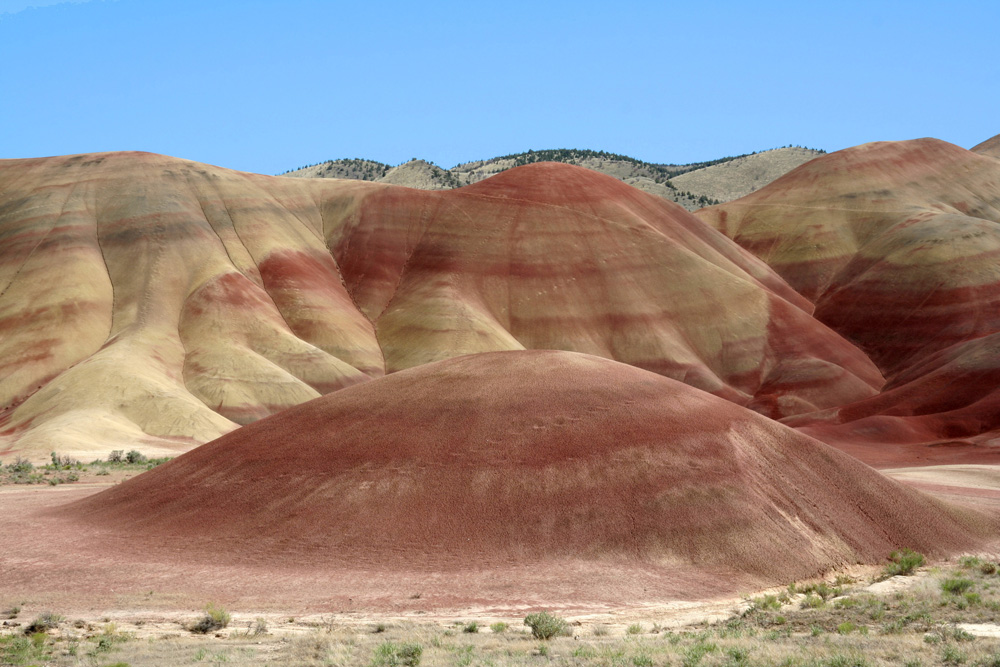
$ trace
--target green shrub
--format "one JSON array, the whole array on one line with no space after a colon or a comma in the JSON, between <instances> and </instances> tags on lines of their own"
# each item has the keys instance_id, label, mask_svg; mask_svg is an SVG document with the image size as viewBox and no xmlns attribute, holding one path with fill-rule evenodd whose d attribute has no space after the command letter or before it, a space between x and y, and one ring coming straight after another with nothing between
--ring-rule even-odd
<instances>
[{"instance_id":1,"label":"green shrub","mask_svg":"<svg viewBox=\"0 0 1000 667\"><path fill-rule=\"evenodd\" d=\"M126 455L126 462L130 464L138 464L147 462L147 457L137 450L130 450Z\"/></svg>"},{"instance_id":2,"label":"green shrub","mask_svg":"<svg viewBox=\"0 0 1000 667\"><path fill-rule=\"evenodd\" d=\"M8 464L6 467L9 472L16 473L29 473L34 469L34 465L29 461L17 455L13 464Z\"/></svg>"},{"instance_id":3,"label":"green shrub","mask_svg":"<svg viewBox=\"0 0 1000 667\"><path fill-rule=\"evenodd\" d=\"M951 577L953 578L948 578L941 582L941 589L946 593L956 595L964 593L973 587L973 582L968 579L960 577Z\"/></svg>"},{"instance_id":4,"label":"green shrub","mask_svg":"<svg viewBox=\"0 0 1000 667\"><path fill-rule=\"evenodd\" d=\"M825 605L825 601L821 596L810 593L802 600L801 605L804 608L813 609L822 607Z\"/></svg>"},{"instance_id":5,"label":"green shrub","mask_svg":"<svg viewBox=\"0 0 1000 667\"><path fill-rule=\"evenodd\" d=\"M842 635L851 633L855 631L858 627L853 623L848 621L839 624L836 629L837 633Z\"/></svg>"},{"instance_id":6,"label":"green shrub","mask_svg":"<svg viewBox=\"0 0 1000 667\"><path fill-rule=\"evenodd\" d=\"M749 664L749 652L745 649L736 648L734 647L726 650L727 657L728 659L726 664L735 667L741 667Z\"/></svg>"},{"instance_id":7,"label":"green shrub","mask_svg":"<svg viewBox=\"0 0 1000 667\"><path fill-rule=\"evenodd\" d=\"M525 616L524 624L530 627L533 637L540 639L547 640L558 635L568 634L568 623L563 619L547 612L539 612Z\"/></svg>"},{"instance_id":8,"label":"green shrub","mask_svg":"<svg viewBox=\"0 0 1000 667\"><path fill-rule=\"evenodd\" d=\"M372 662L372 667L415 667L419 665L422 654L422 648L421 644L411 643L395 644L391 642L385 642L376 648Z\"/></svg>"},{"instance_id":9,"label":"green shrub","mask_svg":"<svg viewBox=\"0 0 1000 667\"><path fill-rule=\"evenodd\" d=\"M479 624L475 621L471 621L463 626L463 632L472 634L473 633L479 633Z\"/></svg>"},{"instance_id":10,"label":"green shrub","mask_svg":"<svg viewBox=\"0 0 1000 667\"><path fill-rule=\"evenodd\" d=\"M190 631L201 634L205 634L227 627L231 619L230 614L223 608L210 603L206 606L205 615L196 623L190 627Z\"/></svg>"},{"instance_id":11,"label":"green shrub","mask_svg":"<svg viewBox=\"0 0 1000 667\"><path fill-rule=\"evenodd\" d=\"M756 598L751 601L751 606L749 611L762 610L776 610L781 608L781 604L777 596L768 594L758 598Z\"/></svg>"},{"instance_id":12,"label":"green shrub","mask_svg":"<svg viewBox=\"0 0 1000 667\"><path fill-rule=\"evenodd\" d=\"M942 663L947 664L961 664L966 662L967 658L966 654L958 649L957 647L950 645L946 645L942 652Z\"/></svg>"},{"instance_id":13,"label":"green shrub","mask_svg":"<svg viewBox=\"0 0 1000 667\"><path fill-rule=\"evenodd\" d=\"M24 634L29 635L47 632L58 627L59 623L65 619L61 616L50 612L44 612L25 628Z\"/></svg>"},{"instance_id":14,"label":"green shrub","mask_svg":"<svg viewBox=\"0 0 1000 667\"><path fill-rule=\"evenodd\" d=\"M509 626L506 622L497 622L489 625L491 632L497 634L501 634L506 632Z\"/></svg>"},{"instance_id":15,"label":"green shrub","mask_svg":"<svg viewBox=\"0 0 1000 667\"><path fill-rule=\"evenodd\" d=\"M696 667L701 661L706 654L714 652L718 650L717 644L712 643L699 642L683 650L682 667Z\"/></svg>"},{"instance_id":16,"label":"green shrub","mask_svg":"<svg viewBox=\"0 0 1000 667\"><path fill-rule=\"evenodd\" d=\"M892 552L889 557L892 562L883 569L882 578L885 579L893 576L902 575L904 576L912 574L916 568L922 566L925 562L925 557L921 554L910 549L905 548L901 550Z\"/></svg>"}]
</instances>

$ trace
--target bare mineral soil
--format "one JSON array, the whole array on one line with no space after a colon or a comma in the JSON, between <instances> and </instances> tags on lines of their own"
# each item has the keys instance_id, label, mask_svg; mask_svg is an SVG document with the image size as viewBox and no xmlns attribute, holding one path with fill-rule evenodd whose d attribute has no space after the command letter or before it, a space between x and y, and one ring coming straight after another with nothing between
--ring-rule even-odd
<instances>
[{"instance_id":1,"label":"bare mineral soil","mask_svg":"<svg viewBox=\"0 0 1000 667\"><path fill-rule=\"evenodd\" d=\"M114 664L110 654L127 656L128 664L187 664L203 660L258 664L368 664L382 642L420 642L434 663L452 663L456 656L498 653L517 665L546 650L568 659L582 649L585 664L606 662L607 652L641 655L696 650L707 623L756 624L762 636L777 631L771 657L795 652L781 643L798 635L784 627L794 613L770 614L787 620L746 621L747 600L760 592L748 587L733 596L734 581L710 570L676 566L668 572L644 563L612 569L598 561L559 561L481 570L472 562L466 571L431 572L287 567L247 567L227 562L171 562L160 553L146 561L134 559L114 538L103 544L50 511L113 486L135 471L116 469L111 475L83 476L75 483L0 486L0 502L7 509L0 517L0 562L4 563L0 608L9 617L0 628L6 642L23 635L24 626L47 611L64 618L42 643L51 649L47 664ZM1000 467L960 465L889 470L886 474L931 494L993 513L1000 507ZM561 638L545 645L531 639L521 621L526 614L545 609L569 618L576 641ZM829 587L850 580L859 593L893 595L916 584L895 578L867 590L862 584L877 579L879 567L860 567L826 574ZM983 637L969 646L990 647L1000 605L983 607L977 597L968 597L962 620ZM234 617L228 628L204 637L186 631L210 602L230 611ZM826 651L861 640L862 636L836 630L844 621L828 617ZM746 644L713 625L718 662ZM881 651L907 634L876 632ZM986 579L979 596L1000 593L1000 578ZM495 622L511 626L503 636L487 630ZM483 634L461 631L474 620ZM941 652L951 639L938 646L916 646ZM920 621L936 632L937 621ZM802 632L816 633L807 622Z\"/></svg>"},{"instance_id":2,"label":"bare mineral soil","mask_svg":"<svg viewBox=\"0 0 1000 667\"><path fill-rule=\"evenodd\" d=\"M225 563L205 563L198 567L123 559L115 543L96 553L74 529L64 527L46 511L117 484L130 471L117 470L112 474L59 485L0 485L0 502L9 510L0 515L0 562L5 562L0 607L0 664L96 665L181 665L202 663L328 665L405 665L406 647L418 646L422 665L531 665L543 663L582 665L866 665L937 664L995 665L1000 658L1000 551L920 566L913 576L884 577L877 566L857 566L785 588L723 596L703 570L682 581L688 588L669 594L657 586L656 573L640 568L605 571L581 563L515 569L459 572L439 574L326 571L319 577L294 569L251 570ZM991 466L943 466L887 471L892 477L982 509L1000 505L1000 470ZM543 641L532 636L522 619L543 608L567 620L566 635ZM190 630L211 604L231 615L228 625L199 635ZM52 626L42 633L25 634L30 624L50 619Z\"/></svg>"}]
</instances>

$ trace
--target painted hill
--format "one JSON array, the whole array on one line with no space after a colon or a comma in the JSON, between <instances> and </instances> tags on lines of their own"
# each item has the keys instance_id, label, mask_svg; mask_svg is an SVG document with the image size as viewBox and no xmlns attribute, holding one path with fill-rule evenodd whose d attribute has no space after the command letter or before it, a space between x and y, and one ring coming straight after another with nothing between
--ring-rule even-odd
<instances>
[{"instance_id":1,"label":"painted hill","mask_svg":"<svg viewBox=\"0 0 1000 667\"><path fill-rule=\"evenodd\" d=\"M973 147L970 150L977 153L994 157L1000 158L1000 135L997 135Z\"/></svg>"},{"instance_id":2,"label":"painted hill","mask_svg":"<svg viewBox=\"0 0 1000 667\"><path fill-rule=\"evenodd\" d=\"M671 200L690 210L721 201L729 201L759 188L795 167L824 153L816 150L789 146L757 153L683 165L647 163L627 156L586 150L566 149L534 151L460 164L448 170L415 158L397 167L366 160L333 160L287 172L283 175L292 177L347 178L389 183L430 190L447 189L478 182L513 168L537 162L560 162L584 167L613 177L646 192Z\"/></svg>"},{"instance_id":3,"label":"painted hill","mask_svg":"<svg viewBox=\"0 0 1000 667\"><path fill-rule=\"evenodd\" d=\"M585 168L553 163L530 164L458 190L431 192L360 181L266 177L147 153L114 153L0 162L0 365L0 455L18 451L42 458L54 450L80 457L137 446L151 453L183 450L290 406L392 372L468 353L539 348L589 353L645 368L778 418L828 408L873 396L883 381L877 370L860 351L810 316L811 306L763 263L677 206Z\"/></svg>"},{"instance_id":4,"label":"painted hill","mask_svg":"<svg viewBox=\"0 0 1000 667\"><path fill-rule=\"evenodd\" d=\"M423 366L336 392L236 431L155 469L59 511L61 517L80 519L103 531L128 531L130 547L154 558L294 566L303 562L324 568L432 569L439 571L580 558L663 568L693 566L777 581L802 578L839 565L878 560L902 545L937 554L972 548L993 523L983 517L950 509L902 486L845 455L752 412L662 376L598 357L555 351L521 351L472 355Z\"/></svg>"},{"instance_id":5,"label":"painted hill","mask_svg":"<svg viewBox=\"0 0 1000 667\"><path fill-rule=\"evenodd\" d=\"M989 375L992 362L983 352L986 339L1000 331L1000 162L935 139L868 144L818 158L741 200L699 211L698 216L759 256L816 305L815 316L863 348L889 379L885 395L839 411L833 420L875 419L880 428L868 430L867 440L933 442L984 436L996 428L995 420L975 417L986 414L996 386L980 379ZM982 399L980 407L955 411L956 401L970 406ZM954 382L962 383L962 391L943 389ZM907 417L905 428L897 418Z\"/></svg>"}]
</instances>

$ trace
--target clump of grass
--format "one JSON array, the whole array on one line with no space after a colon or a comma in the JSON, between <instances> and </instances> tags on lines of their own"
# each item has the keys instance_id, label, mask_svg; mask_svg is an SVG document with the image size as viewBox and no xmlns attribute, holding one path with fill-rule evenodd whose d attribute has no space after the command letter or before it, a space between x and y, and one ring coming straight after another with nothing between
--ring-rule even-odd
<instances>
[{"instance_id":1,"label":"clump of grass","mask_svg":"<svg viewBox=\"0 0 1000 667\"><path fill-rule=\"evenodd\" d=\"M41 614L25 628L24 635L31 635L39 633L44 633L54 629L65 619L61 616L48 611Z\"/></svg>"},{"instance_id":2,"label":"clump of grass","mask_svg":"<svg viewBox=\"0 0 1000 667\"><path fill-rule=\"evenodd\" d=\"M508 630L509 626L506 622L495 622L489 626L492 633L496 634L500 634L504 633Z\"/></svg>"},{"instance_id":3,"label":"clump of grass","mask_svg":"<svg viewBox=\"0 0 1000 667\"><path fill-rule=\"evenodd\" d=\"M479 626L476 621L472 621L465 624L462 629L464 633L474 634L479 632Z\"/></svg>"},{"instance_id":4,"label":"clump of grass","mask_svg":"<svg viewBox=\"0 0 1000 667\"><path fill-rule=\"evenodd\" d=\"M953 645L946 645L942 652L942 663L954 665L966 663L967 658L966 654Z\"/></svg>"},{"instance_id":5,"label":"clump of grass","mask_svg":"<svg viewBox=\"0 0 1000 667\"><path fill-rule=\"evenodd\" d=\"M825 605L825 601L823 597L810 593L802 600L801 604L802 608L813 609L822 607Z\"/></svg>"},{"instance_id":6,"label":"clump of grass","mask_svg":"<svg viewBox=\"0 0 1000 667\"><path fill-rule=\"evenodd\" d=\"M857 630L857 626L851 622L847 621L837 625L836 630L838 634L844 635L849 634Z\"/></svg>"},{"instance_id":7,"label":"clump of grass","mask_svg":"<svg viewBox=\"0 0 1000 667\"><path fill-rule=\"evenodd\" d=\"M190 631L199 634L206 634L227 627L231 619L230 614L222 607L210 603L206 607L204 616L197 622L190 627Z\"/></svg>"},{"instance_id":8,"label":"clump of grass","mask_svg":"<svg viewBox=\"0 0 1000 667\"><path fill-rule=\"evenodd\" d=\"M395 644L391 642L385 642L376 647L371 665L375 667L415 667L419 665L423 650L420 644L412 643Z\"/></svg>"},{"instance_id":9,"label":"clump of grass","mask_svg":"<svg viewBox=\"0 0 1000 667\"><path fill-rule=\"evenodd\" d=\"M962 577L949 577L941 582L941 589L946 593L957 595L964 593L973 587L973 582L969 579Z\"/></svg>"},{"instance_id":10,"label":"clump of grass","mask_svg":"<svg viewBox=\"0 0 1000 667\"><path fill-rule=\"evenodd\" d=\"M635 623L629 625L626 629L626 633L629 635L638 635L643 633L643 628L641 624Z\"/></svg>"},{"instance_id":11,"label":"clump of grass","mask_svg":"<svg viewBox=\"0 0 1000 667\"><path fill-rule=\"evenodd\" d=\"M777 610L781 608L781 604L777 596L770 594L768 594L752 600L748 612L768 610Z\"/></svg>"},{"instance_id":12,"label":"clump of grass","mask_svg":"<svg viewBox=\"0 0 1000 667\"><path fill-rule=\"evenodd\" d=\"M686 648L682 654L682 667L697 667L706 654L715 652L719 649L716 644L699 641L691 646Z\"/></svg>"},{"instance_id":13,"label":"clump of grass","mask_svg":"<svg viewBox=\"0 0 1000 667\"><path fill-rule=\"evenodd\" d=\"M373 629L373 633L378 634L383 633L387 631L387 625L384 623L377 623Z\"/></svg>"},{"instance_id":14,"label":"clump of grass","mask_svg":"<svg viewBox=\"0 0 1000 667\"><path fill-rule=\"evenodd\" d=\"M822 663L825 667L868 667L868 663L864 656L858 655L854 655L846 656L838 653Z\"/></svg>"},{"instance_id":15,"label":"clump of grass","mask_svg":"<svg viewBox=\"0 0 1000 667\"><path fill-rule=\"evenodd\" d=\"M880 579L886 579L897 575L906 576L911 575L915 569L925 564L925 557L921 554L910 549L905 548L898 551L893 551L889 557L891 562L883 569Z\"/></svg>"},{"instance_id":16,"label":"clump of grass","mask_svg":"<svg viewBox=\"0 0 1000 667\"><path fill-rule=\"evenodd\" d=\"M539 612L525 616L524 624L530 627L532 636L538 639L547 640L559 635L563 635L568 634L568 623L562 618L547 612Z\"/></svg>"}]
</instances>

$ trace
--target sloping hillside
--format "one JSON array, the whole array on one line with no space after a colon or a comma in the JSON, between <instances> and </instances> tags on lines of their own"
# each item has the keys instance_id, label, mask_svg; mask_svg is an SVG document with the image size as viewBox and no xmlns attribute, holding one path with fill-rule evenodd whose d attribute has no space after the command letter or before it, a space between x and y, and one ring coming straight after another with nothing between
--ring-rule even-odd
<instances>
[{"instance_id":1,"label":"sloping hillside","mask_svg":"<svg viewBox=\"0 0 1000 667\"><path fill-rule=\"evenodd\" d=\"M760 261L677 206L585 168L555 163L531 163L457 190L434 192L353 180L297 179L254 175L141 152L0 161L0 359L0 452L28 451L45 456L54 449L84 456L142 443L148 448L185 449L306 400L395 371L463 354L528 348L561 349L602 356L662 374L773 416L787 416L873 396L883 379L863 354L810 316L811 305Z\"/></svg>"}]
</instances>

